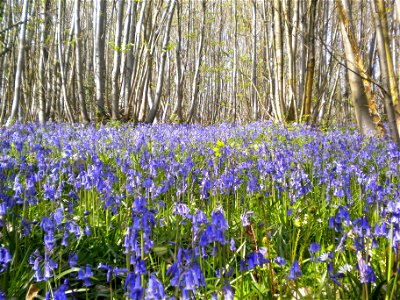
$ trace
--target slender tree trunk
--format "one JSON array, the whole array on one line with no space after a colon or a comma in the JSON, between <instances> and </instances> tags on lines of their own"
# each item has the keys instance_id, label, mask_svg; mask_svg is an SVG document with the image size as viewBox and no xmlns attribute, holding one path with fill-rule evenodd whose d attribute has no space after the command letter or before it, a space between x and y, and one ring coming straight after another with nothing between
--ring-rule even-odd
<instances>
[{"instance_id":1,"label":"slender tree trunk","mask_svg":"<svg viewBox=\"0 0 400 300\"><path fill-rule=\"evenodd\" d=\"M14 93L11 110L11 113L7 121L6 126L12 125L17 117L20 106L21 86L22 82L22 75L24 64L24 54L26 35L26 27L28 16L28 8L29 0L24 0L23 4L22 15L21 19L22 21L21 27L19 35L19 42L18 55L16 69L15 74Z\"/></svg>"},{"instance_id":2,"label":"slender tree trunk","mask_svg":"<svg viewBox=\"0 0 400 300\"><path fill-rule=\"evenodd\" d=\"M397 126L398 132L400 132L400 111L399 94L395 71L394 68L393 61L390 48L389 35L388 25L387 20L387 11L386 6L384 0L377 0L377 4L381 26L382 36L383 40L382 41L382 45L385 52L386 59L387 73L389 84L390 93L394 109L395 114L395 118Z\"/></svg>"},{"instance_id":3,"label":"slender tree trunk","mask_svg":"<svg viewBox=\"0 0 400 300\"><path fill-rule=\"evenodd\" d=\"M69 102L67 91L66 76L63 52L62 25L62 20L63 16L62 11L62 0L59 0L58 5L58 25L57 30L58 56L58 60L60 69L61 89L61 93L63 101L62 102L65 108L69 122L73 123L75 120ZM61 115L60 110L58 115Z\"/></svg>"},{"instance_id":4,"label":"slender tree trunk","mask_svg":"<svg viewBox=\"0 0 400 300\"><path fill-rule=\"evenodd\" d=\"M371 86L369 81L355 40L351 22L351 18L350 5L348 0L336 0L336 4L341 22L341 28L348 72L349 80L355 112L359 128L362 133L367 135L384 131L381 120L376 108Z\"/></svg>"},{"instance_id":5,"label":"slender tree trunk","mask_svg":"<svg viewBox=\"0 0 400 300\"><path fill-rule=\"evenodd\" d=\"M96 25L94 39L94 60L95 82L96 94L97 110L97 114L100 119L104 118L106 113L105 104L105 73L106 69L105 62L105 38L106 30L105 32L106 16L106 0L95 0L96 10Z\"/></svg>"},{"instance_id":6,"label":"slender tree trunk","mask_svg":"<svg viewBox=\"0 0 400 300\"><path fill-rule=\"evenodd\" d=\"M177 14L177 38L175 55L176 61L176 76L175 80L176 90L176 100L173 111L173 118L180 124L183 120L182 110L183 94L183 79L182 69L183 69L181 57L182 36L181 17L181 8L182 4L177 0L177 10L176 8Z\"/></svg>"},{"instance_id":7,"label":"slender tree trunk","mask_svg":"<svg viewBox=\"0 0 400 300\"><path fill-rule=\"evenodd\" d=\"M390 87L388 65L385 46L385 42L382 23L383 19L380 18L380 12L377 8L376 2L375 0L371 0L371 5L374 16L375 25L376 29L376 36L377 46L379 54L379 62L382 85L385 90L383 91L384 96L385 106L389 123L390 134L392 139L396 144L400 144L399 134L396 122L396 117L392 99L392 96L390 92Z\"/></svg>"},{"instance_id":8,"label":"slender tree trunk","mask_svg":"<svg viewBox=\"0 0 400 300\"><path fill-rule=\"evenodd\" d=\"M192 95L191 104L188 117L188 122L191 123L195 114L196 107L198 104L198 98L200 79L200 69L202 62L203 48L205 32L206 10L206 8L207 0L202 0L202 19L200 27L200 38L198 47L197 58L194 75L192 87Z\"/></svg>"},{"instance_id":9,"label":"slender tree trunk","mask_svg":"<svg viewBox=\"0 0 400 300\"><path fill-rule=\"evenodd\" d=\"M276 119L280 121L284 121L285 117L284 101L283 97L284 97L283 89L284 83L283 66L284 62L283 49L282 26L282 7L281 0L274 0L273 6L274 22L274 31L275 53L275 67L276 71L275 82L275 100L276 115Z\"/></svg>"},{"instance_id":10,"label":"slender tree trunk","mask_svg":"<svg viewBox=\"0 0 400 300\"><path fill-rule=\"evenodd\" d=\"M48 52L46 42L49 34L50 26L50 18L49 13L51 6L50 0L45 0L42 6L41 12L42 14L42 21L40 25L40 46L39 69L38 73L39 79L38 85L39 93L39 105L38 118L40 124L45 124L47 116L46 113L46 88L47 82L45 74L45 71L48 59Z\"/></svg>"},{"instance_id":11,"label":"slender tree trunk","mask_svg":"<svg viewBox=\"0 0 400 300\"><path fill-rule=\"evenodd\" d=\"M310 122L311 118L312 94L314 80L315 58L315 38L314 34L315 30L315 20L316 12L317 0L311 0L311 3L309 17L308 42L307 41L308 47L308 57L306 78L304 99L303 102L303 120L306 122Z\"/></svg>"},{"instance_id":12,"label":"slender tree trunk","mask_svg":"<svg viewBox=\"0 0 400 300\"><path fill-rule=\"evenodd\" d=\"M91 122L87 110L86 105L86 101L85 92L83 84L83 70L81 52L81 43L80 20L80 0L75 0L74 8L75 20L74 33L75 31L75 67L77 83L78 101L79 101L81 120L85 123Z\"/></svg>"},{"instance_id":13,"label":"slender tree trunk","mask_svg":"<svg viewBox=\"0 0 400 300\"><path fill-rule=\"evenodd\" d=\"M252 22L253 20L252 29L253 46L252 53L252 68L251 79L252 87L251 89L252 115L253 120L257 120L258 115L257 90L257 16L257 2L258 1L254 0L252 2Z\"/></svg>"},{"instance_id":14,"label":"slender tree trunk","mask_svg":"<svg viewBox=\"0 0 400 300\"><path fill-rule=\"evenodd\" d=\"M114 57L112 75L112 109L111 111L113 120L117 120L119 117L119 76L120 70L121 54L122 50L121 47L122 25L123 18L124 0L117 0L116 8L117 12L116 19L115 35L114 44Z\"/></svg>"},{"instance_id":15,"label":"slender tree trunk","mask_svg":"<svg viewBox=\"0 0 400 300\"><path fill-rule=\"evenodd\" d=\"M171 24L173 18L175 5L175 0L170 0L170 5L168 11L168 17L166 27L166 31L164 35L164 38L162 46L162 51L158 77L154 100L152 108L151 108L146 120L146 123L153 123L157 114L161 98L162 91L164 80L164 75L165 65L167 57L168 46L170 38L170 34Z\"/></svg>"}]
</instances>

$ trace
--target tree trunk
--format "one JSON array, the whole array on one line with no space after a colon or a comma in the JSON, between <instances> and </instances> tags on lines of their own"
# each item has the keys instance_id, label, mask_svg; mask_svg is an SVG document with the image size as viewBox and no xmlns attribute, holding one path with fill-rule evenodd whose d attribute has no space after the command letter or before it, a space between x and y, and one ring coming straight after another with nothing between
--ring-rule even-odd
<instances>
[{"instance_id":1,"label":"tree trunk","mask_svg":"<svg viewBox=\"0 0 400 300\"><path fill-rule=\"evenodd\" d=\"M303 104L303 118L304 122L310 122L311 118L312 94L314 78L315 60L315 38L314 34L315 30L315 20L316 12L317 0L311 0L311 7L310 5L308 36L307 42L308 46L308 57L306 78L305 89Z\"/></svg>"},{"instance_id":2,"label":"tree trunk","mask_svg":"<svg viewBox=\"0 0 400 300\"><path fill-rule=\"evenodd\" d=\"M106 16L106 0L95 0L96 10L96 17L95 21L96 23L94 35L94 60L95 82L96 93L97 111L97 116L101 119L105 117L106 113L105 106L104 107L105 99L105 73L106 69L105 64L105 38L106 30L105 32Z\"/></svg>"},{"instance_id":3,"label":"tree trunk","mask_svg":"<svg viewBox=\"0 0 400 300\"><path fill-rule=\"evenodd\" d=\"M45 69L47 64L48 58L48 51L46 43L49 33L51 23L50 22L50 18L49 13L51 5L50 0L46 0L43 4L41 12L42 14L42 21L40 25L40 48L39 69L38 73L39 79L38 86L39 84L39 105L38 118L40 124L45 124L47 116L46 115L46 88L47 82L45 74Z\"/></svg>"},{"instance_id":4,"label":"tree trunk","mask_svg":"<svg viewBox=\"0 0 400 300\"><path fill-rule=\"evenodd\" d=\"M121 54L122 50L121 47L122 25L123 18L124 0L117 0L116 9L117 10L115 31L114 48L114 57L112 75L112 107L111 111L112 115L112 119L115 120L119 119L119 77L121 58Z\"/></svg>"},{"instance_id":5,"label":"tree trunk","mask_svg":"<svg viewBox=\"0 0 400 300\"><path fill-rule=\"evenodd\" d=\"M86 101L85 92L83 84L83 70L81 52L81 44L80 21L80 0L75 0L74 9L75 18L74 20L75 24L74 28L75 36L75 68L76 73L78 98L80 109L81 120L85 123L91 122L89 117L86 106Z\"/></svg>"},{"instance_id":6,"label":"tree trunk","mask_svg":"<svg viewBox=\"0 0 400 300\"><path fill-rule=\"evenodd\" d=\"M350 5L348 0L336 0L337 7L341 23L341 29L343 41L349 80L354 108L358 125L361 133L369 135L372 134L384 132L380 117L376 109L374 98L368 77L361 59L357 45L355 40L351 22L351 18Z\"/></svg>"},{"instance_id":7,"label":"tree trunk","mask_svg":"<svg viewBox=\"0 0 400 300\"><path fill-rule=\"evenodd\" d=\"M175 80L176 90L176 100L173 111L172 117L180 124L183 120L182 110L183 92L183 78L182 69L183 69L181 57L182 36L181 17L181 8L182 4L177 0L177 10L176 8L177 14L177 38L175 55L176 61L176 76Z\"/></svg>"},{"instance_id":8,"label":"tree trunk","mask_svg":"<svg viewBox=\"0 0 400 300\"><path fill-rule=\"evenodd\" d=\"M383 0L377 0L377 4L379 15L383 40L382 41L382 45L385 51L387 71L387 74L389 82L389 87L393 105L395 114L395 118L397 126L398 132L400 132L400 110L399 95L398 86L396 80L396 75L394 69L393 61L390 49L389 34L387 19L387 12L385 4Z\"/></svg>"},{"instance_id":9,"label":"tree trunk","mask_svg":"<svg viewBox=\"0 0 400 300\"><path fill-rule=\"evenodd\" d=\"M276 111L275 114L276 119L282 122L285 118L284 100L283 85L284 87L283 79L284 81L283 70L284 59L283 52L283 48L282 27L283 23L281 13L282 15L282 7L281 0L274 0L273 6L274 22L274 29L275 63L275 69L277 73L274 77L275 81L275 89L274 93L275 99L274 98Z\"/></svg>"},{"instance_id":10,"label":"tree trunk","mask_svg":"<svg viewBox=\"0 0 400 300\"><path fill-rule=\"evenodd\" d=\"M252 66L251 81L252 85L251 90L252 116L253 120L257 120L258 111L257 94L257 17L256 19L257 13L257 4L256 0L253 0L252 3L252 22L253 20L252 29L253 46L252 53Z\"/></svg>"},{"instance_id":11,"label":"tree trunk","mask_svg":"<svg viewBox=\"0 0 400 300\"><path fill-rule=\"evenodd\" d=\"M22 79L22 73L24 65L24 52L25 46L26 28L28 16L28 8L29 0L24 0L23 5L22 12L22 16L21 18L22 22L20 31L19 36L19 43L17 63L15 73L14 93L12 102L11 113L6 123L6 127L12 125L17 117L20 106L20 99Z\"/></svg>"},{"instance_id":12,"label":"tree trunk","mask_svg":"<svg viewBox=\"0 0 400 300\"><path fill-rule=\"evenodd\" d=\"M166 26L166 31L164 35L164 38L162 46L162 51L158 77L154 101L145 123L153 123L159 108L164 79L164 74L166 59L167 58L168 46L170 38L170 34L171 24L174 13L175 4L175 0L170 0L170 5L168 11L168 18Z\"/></svg>"},{"instance_id":13,"label":"tree trunk","mask_svg":"<svg viewBox=\"0 0 400 300\"><path fill-rule=\"evenodd\" d=\"M200 38L198 47L197 58L195 69L195 70L192 87L192 95L191 104L188 117L188 123L192 122L195 112L198 100L199 87L200 81L200 68L202 63L203 47L204 40L205 34L206 9L206 6L207 0L202 0L202 19L200 27Z\"/></svg>"}]
</instances>

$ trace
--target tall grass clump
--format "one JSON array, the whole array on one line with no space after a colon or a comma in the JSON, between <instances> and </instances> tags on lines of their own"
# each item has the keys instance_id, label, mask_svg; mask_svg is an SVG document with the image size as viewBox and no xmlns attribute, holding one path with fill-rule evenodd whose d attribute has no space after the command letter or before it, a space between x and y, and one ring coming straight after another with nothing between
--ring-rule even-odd
<instances>
[{"instance_id":1,"label":"tall grass clump","mask_svg":"<svg viewBox=\"0 0 400 300\"><path fill-rule=\"evenodd\" d=\"M82 127L78 125L50 124L43 127L29 124L0 129L0 299L22 299L27 296L45 299L259 299L312 297L316 299L396 299L400 297L399 276L400 207L399 150L394 144L373 138L364 138L355 130L330 128L326 130L304 127L285 127L259 122L243 126L223 124L207 127L182 125L96 126Z\"/></svg>"}]
</instances>

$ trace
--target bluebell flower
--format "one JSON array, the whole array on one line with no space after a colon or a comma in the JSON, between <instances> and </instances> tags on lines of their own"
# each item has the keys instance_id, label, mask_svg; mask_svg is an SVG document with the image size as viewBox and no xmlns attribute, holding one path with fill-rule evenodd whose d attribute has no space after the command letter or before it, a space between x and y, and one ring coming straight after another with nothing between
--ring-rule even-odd
<instances>
[{"instance_id":1,"label":"bluebell flower","mask_svg":"<svg viewBox=\"0 0 400 300\"><path fill-rule=\"evenodd\" d=\"M89 264L87 264L85 268L86 269L82 269L82 267L78 272L77 280L83 280L83 286L88 287L92 285L90 281L90 277L93 276L93 273Z\"/></svg>"},{"instance_id":2,"label":"bluebell flower","mask_svg":"<svg viewBox=\"0 0 400 300\"><path fill-rule=\"evenodd\" d=\"M291 280L295 280L301 277L302 275L302 273L299 265L297 260L295 260L292 265L290 270L290 274L288 275L288 279Z\"/></svg>"},{"instance_id":3,"label":"bluebell flower","mask_svg":"<svg viewBox=\"0 0 400 300\"><path fill-rule=\"evenodd\" d=\"M123 268L115 267L114 266L113 271L114 276L117 276L128 273L129 272L127 268Z\"/></svg>"},{"instance_id":4,"label":"bluebell flower","mask_svg":"<svg viewBox=\"0 0 400 300\"><path fill-rule=\"evenodd\" d=\"M68 256L68 261L70 268L73 268L77 265L78 255L77 253L70 253Z\"/></svg>"},{"instance_id":5,"label":"bluebell flower","mask_svg":"<svg viewBox=\"0 0 400 300\"><path fill-rule=\"evenodd\" d=\"M109 265L100 263L98 267L96 268L101 269L103 269L107 271L106 279L108 283L109 283L111 279L111 275L112 269Z\"/></svg>"},{"instance_id":6,"label":"bluebell flower","mask_svg":"<svg viewBox=\"0 0 400 300\"><path fill-rule=\"evenodd\" d=\"M224 300L233 300L234 298L234 294L230 285L229 282L225 285L224 285L223 289L224 295Z\"/></svg>"},{"instance_id":7,"label":"bluebell flower","mask_svg":"<svg viewBox=\"0 0 400 300\"><path fill-rule=\"evenodd\" d=\"M278 266L282 266L286 265L286 260L282 257L278 257L280 256L276 257L274 261L275 261L275 262Z\"/></svg>"},{"instance_id":8,"label":"bluebell flower","mask_svg":"<svg viewBox=\"0 0 400 300\"><path fill-rule=\"evenodd\" d=\"M154 273L153 272L150 276L148 283L148 286L146 290L145 300L150 300L167 299L167 298L164 287L161 281L159 281Z\"/></svg>"},{"instance_id":9,"label":"bluebell flower","mask_svg":"<svg viewBox=\"0 0 400 300\"><path fill-rule=\"evenodd\" d=\"M320 245L317 243L311 243L308 250L310 251L308 252L314 253L318 252L320 249Z\"/></svg>"},{"instance_id":10,"label":"bluebell flower","mask_svg":"<svg viewBox=\"0 0 400 300\"><path fill-rule=\"evenodd\" d=\"M357 255L358 262L357 266L360 274L360 282L363 283L369 283L374 282L376 281L376 277L374 271L374 269L368 264L365 261L362 257L361 254L361 252L358 252Z\"/></svg>"},{"instance_id":11,"label":"bluebell flower","mask_svg":"<svg viewBox=\"0 0 400 300\"><path fill-rule=\"evenodd\" d=\"M7 300L5 293L0 290L0 300Z\"/></svg>"},{"instance_id":12,"label":"bluebell flower","mask_svg":"<svg viewBox=\"0 0 400 300\"><path fill-rule=\"evenodd\" d=\"M43 279L46 280L47 280L53 277L53 272L58 266L58 264L53 261L49 256L50 255L46 253L45 256L44 268Z\"/></svg>"},{"instance_id":13,"label":"bluebell flower","mask_svg":"<svg viewBox=\"0 0 400 300\"><path fill-rule=\"evenodd\" d=\"M236 249L235 241L234 238L231 238L230 243L230 249L231 251L235 251Z\"/></svg>"},{"instance_id":14,"label":"bluebell flower","mask_svg":"<svg viewBox=\"0 0 400 300\"><path fill-rule=\"evenodd\" d=\"M226 219L225 220L225 215L223 209L221 208L216 208L212 213L212 217L211 215L212 220L212 224L218 229L227 230L228 228L228 223Z\"/></svg>"},{"instance_id":15,"label":"bluebell flower","mask_svg":"<svg viewBox=\"0 0 400 300\"><path fill-rule=\"evenodd\" d=\"M43 261L43 257L40 255L38 250L36 250L30 255L29 260L29 264L32 265L32 268L34 272L34 276L37 282L39 282L43 280L43 277L41 273L40 263Z\"/></svg>"},{"instance_id":16,"label":"bluebell flower","mask_svg":"<svg viewBox=\"0 0 400 300\"><path fill-rule=\"evenodd\" d=\"M129 299L135 300L139 300L143 298L144 289L143 288L141 283L141 279L140 275L136 275L132 272L129 272L126 279L124 288L127 292Z\"/></svg>"},{"instance_id":17,"label":"bluebell flower","mask_svg":"<svg viewBox=\"0 0 400 300\"><path fill-rule=\"evenodd\" d=\"M66 293L65 293L68 287L68 281L66 280L64 280L64 282L54 293L54 300L68 300Z\"/></svg>"},{"instance_id":18,"label":"bluebell flower","mask_svg":"<svg viewBox=\"0 0 400 300\"><path fill-rule=\"evenodd\" d=\"M12 261L12 258L10 253L8 249L4 247L0 247L0 273L4 272L7 268L7 264Z\"/></svg>"},{"instance_id":19,"label":"bluebell flower","mask_svg":"<svg viewBox=\"0 0 400 300\"><path fill-rule=\"evenodd\" d=\"M243 214L242 213L241 219L243 227L249 226L251 224L249 218L250 216L254 216L254 212L252 211L248 211Z\"/></svg>"}]
</instances>

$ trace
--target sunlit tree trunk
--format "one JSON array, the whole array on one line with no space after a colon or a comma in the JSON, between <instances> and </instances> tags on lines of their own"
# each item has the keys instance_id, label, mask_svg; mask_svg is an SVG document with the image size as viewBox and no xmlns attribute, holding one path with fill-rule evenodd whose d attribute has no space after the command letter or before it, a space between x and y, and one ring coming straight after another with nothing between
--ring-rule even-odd
<instances>
[{"instance_id":1,"label":"sunlit tree trunk","mask_svg":"<svg viewBox=\"0 0 400 300\"><path fill-rule=\"evenodd\" d=\"M372 88L359 53L359 49L355 40L351 22L351 14L349 0L336 0L336 4L341 24L341 29L346 59L346 63L348 70L348 74L352 97L355 113L360 131L364 134L368 134L382 132L384 131L381 120L376 108L373 94L372 93Z\"/></svg>"},{"instance_id":2,"label":"sunlit tree trunk","mask_svg":"<svg viewBox=\"0 0 400 300\"><path fill-rule=\"evenodd\" d=\"M157 84L156 88L154 101L146 120L146 123L152 123L154 120L158 111L160 103L162 90L164 81L165 80L164 75L165 65L167 57L168 47L169 42L170 38L170 34L171 24L174 13L175 4L175 0L170 0L170 3L168 11L168 16L164 38L162 46L162 50L161 59L158 76Z\"/></svg>"},{"instance_id":3,"label":"sunlit tree trunk","mask_svg":"<svg viewBox=\"0 0 400 300\"><path fill-rule=\"evenodd\" d=\"M252 85L251 90L251 94L252 114L253 120L257 120L258 111L257 94L257 2L258 1L254 0L252 2L252 22L253 20L252 29L253 46L252 53L252 64L251 81Z\"/></svg>"},{"instance_id":4,"label":"sunlit tree trunk","mask_svg":"<svg viewBox=\"0 0 400 300\"><path fill-rule=\"evenodd\" d=\"M388 25L387 20L387 11L386 6L384 0L377 0L377 5L379 17L380 25L381 23L382 41L381 46L384 51L386 58L387 75L389 83L389 88L395 114L395 118L397 126L398 132L400 132L400 113L399 92L397 83L396 78L392 56L390 48L389 33Z\"/></svg>"},{"instance_id":5,"label":"sunlit tree trunk","mask_svg":"<svg viewBox=\"0 0 400 300\"><path fill-rule=\"evenodd\" d=\"M24 64L24 54L26 35L26 29L28 14L28 8L29 0L24 0L23 5L22 12L22 16L21 18L22 22L19 35L19 43L17 63L15 73L14 88L14 92L11 110L11 113L7 121L6 126L10 126L14 122L17 117L20 106L20 100L22 79L22 75Z\"/></svg>"},{"instance_id":6,"label":"sunlit tree trunk","mask_svg":"<svg viewBox=\"0 0 400 300\"><path fill-rule=\"evenodd\" d=\"M94 36L94 64L96 96L97 108L97 113L99 118L103 118L106 114L106 110L104 105L105 101L105 73L106 69L105 64L105 37L106 33L105 29L106 15L106 0L95 0L96 9L95 7L96 13L95 23L96 21Z\"/></svg>"},{"instance_id":7,"label":"sunlit tree trunk","mask_svg":"<svg viewBox=\"0 0 400 300\"><path fill-rule=\"evenodd\" d=\"M115 33L114 46L114 55L112 75L112 107L111 112L113 121L119 119L119 79L121 56L122 50L121 46L122 34L122 27L124 4L124 0L117 0L116 7L117 12L116 19Z\"/></svg>"},{"instance_id":8,"label":"sunlit tree trunk","mask_svg":"<svg viewBox=\"0 0 400 300\"><path fill-rule=\"evenodd\" d=\"M275 90L274 97L276 111L275 114L276 119L280 121L284 121L285 117L284 98L283 100L284 94L283 90L284 82L283 67L284 61L283 50L283 46L282 27L283 23L282 18L282 5L281 0L274 0L273 6L274 22L274 28L275 68L276 73L274 77L275 81Z\"/></svg>"},{"instance_id":9,"label":"sunlit tree trunk","mask_svg":"<svg viewBox=\"0 0 400 300\"><path fill-rule=\"evenodd\" d=\"M200 69L202 62L203 50L203 46L205 34L206 11L207 0L202 0L202 19L200 27L200 37L197 54L197 59L195 67L195 71L192 86L192 94L191 105L189 111L188 120L189 124L193 119L197 105L198 99L200 79Z\"/></svg>"},{"instance_id":10,"label":"sunlit tree trunk","mask_svg":"<svg viewBox=\"0 0 400 300\"><path fill-rule=\"evenodd\" d=\"M310 122L311 118L312 94L314 80L315 58L315 38L314 34L315 30L315 20L316 12L317 0L311 0L308 29L308 36L307 40L308 52L306 80L305 84L303 106L303 120L306 122Z\"/></svg>"}]
</instances>

